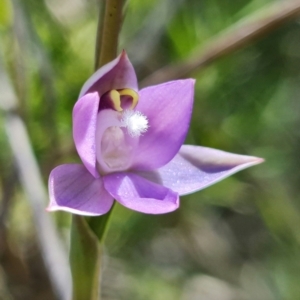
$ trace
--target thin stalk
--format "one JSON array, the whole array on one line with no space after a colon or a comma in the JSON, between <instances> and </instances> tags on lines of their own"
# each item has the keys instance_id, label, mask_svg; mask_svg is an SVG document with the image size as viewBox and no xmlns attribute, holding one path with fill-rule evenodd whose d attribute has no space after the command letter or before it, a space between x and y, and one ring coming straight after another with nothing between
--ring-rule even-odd
<instances>
[{"instance_id":1,"label":"thin stalk","mask_svg":"<svg viewBox=\"0 0 300 300\"><path fill-rule=\"evenodd\" d=\"M106 235L110 218L112 213L113 206L108 214L98 217L85 218L81 216L73 215L72 221L70 253L70 261L72 273L73 285L73 300L96 300L100 299L100 279L101 261L104 239ZM112 60L117 56L119 34L122 22L123 0L100 0L100 7L98 29L96 41L95 70Z\"/></svg>"},{"instance_id":2,"label":"thin stalk","mask_svg":"<svg viewBox=\"0 0 300 300\"><path fill-rule=\"evenodd\" d=\"M100 276L101 262L102 248L95 235L91 230L82 216L74 215L73 214L71 230L71 237L70 260L71 269L73 285L72 294L72 300L96 300L100 299Z\"/></svg>"},{"instance_id":3,"label":"thin stalk","mask_svg":"<svg viewBox=\"0 0 300 300\"><path fill-rule=\"evenodd\" d=\"M119 33L121 28L123 16L123 10L124 0L100 0L100 6L98 28L96 43L95 60L95 70L112 60L117 56L118 46L118 41Z\"/></svg>"}]
</instances>

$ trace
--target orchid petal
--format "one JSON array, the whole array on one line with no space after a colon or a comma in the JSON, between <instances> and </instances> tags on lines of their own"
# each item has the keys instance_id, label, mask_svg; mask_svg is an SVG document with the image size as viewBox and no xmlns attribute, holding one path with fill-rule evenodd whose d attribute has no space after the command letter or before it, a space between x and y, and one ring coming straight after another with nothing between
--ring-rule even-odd
<instances>
[{"instance_id":1,"label":"orchid petal","mask_svg":"<svg viewBox=\"0 0 300 300\"><path fill-rule=\"evenodd\" d=\"M99 178L99 174L96 168L96 138L97 117L100 99L99 98L98 93L91 93L87 94L78 100L75 105L73 111L73 136L76 148L79 155L83 163L88 170L95 178Z\"/></svg>"},{"instance_id":2,"label":"orchid petal","mask_svg":"<svg viewBox=\"0 0 300 300\"><path fill-rule=\"evenodd\" d=\"M187 145L183 145L178 153L173 160L163 167L153 172L138 172L138 174L152 181L163 185L175 191L181 195L186 195L205 188L222 180L239 171L263 162L263 159L256 157L235 154L219 150L204 147Z\"/></svg>"},{"instance_id":3,"label":"orchid petal","mask_svg":"<svg viewBox=\"0 0 300 300\"><path fill-rule=\"evenodd\" d=\"M152 170L161 167L170 161L176 155L184 141L188 130L191 117L194 92L194 79L187 79L185 80L179 80L147 88L140 91L140 99L136 109L148 118L149 127L146 133L140 137L139 144L135 151L134 160L132 168L142 170Z\"/></svg>"},{"instance_id":4,"label":"orchid petal","mask_svg":"<svg viewBox=\"0 0 300 300\"><path fill-rule=\"evenodd\" d=\"M109 211L114 201L104 188L102 178L95 179L86 169L83 165L75 164L67 164L59 166L52 170L49 179L49 183L50 203L47 209L49 211L55 211L60 210L82 215L87 215L92 216L105 214Z\"/></svg>"},{"instance_id":5,"label":"orchid petal","mask_svg":"<svg viewBox=\"0 0 300 300\"><path fill-rule=\"evenodd\" d=\"M103 179L105 188L116 200L124 206L130 209L144 213L151 214L164 214L173 211L179 207L179 199L178 194L167 188L149 181L137 175L130 173L114 173L106 176Z\"/></svg>"},{"instance_id":6,"label":"orchid petal","mask_svg":"<svg viewBox=\"0 0 300 300\"><path fill-rule=\"evenodd\" d=\"M88 93L97 91L100 97L105 93L111 90L116 89L121 89L128 88L133 90L138 91L138 87L137 78L133 67L125 51L121 51L123 52L115 59L102 67L93 74L85 83L82 88L80 92L79 98Z\"/></svg>"}]
</instances>

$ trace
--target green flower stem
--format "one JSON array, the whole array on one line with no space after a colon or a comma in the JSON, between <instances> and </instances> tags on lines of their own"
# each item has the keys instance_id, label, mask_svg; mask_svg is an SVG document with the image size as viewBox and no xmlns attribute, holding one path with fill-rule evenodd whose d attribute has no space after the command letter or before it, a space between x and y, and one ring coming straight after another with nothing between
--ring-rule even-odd
<instances>
[{"instance_id":1,"label":"green flower stem","mask_svg":"<svg viewBox=\"0 0 300 300\"><path fill-rule=\"evenodd\" d=\"M70 260L73 287L72 292L72 300L96 300L100 299L100 272L102 248L96 236L92 231L83 217L73 214L71 230L71 237Z\"/></svg>"},{"instance_id":2,"label":"green flower stem","mask_svg":"<svg viewBox=\"0 0 300 300\"><path fill-rule=\"evenodd\" d=\"M85 218L74 214L72 219L71 234L70 261L73 285L72 296L73 294L72 300L100 300L100 279L101 261L103 245L112 213L115 203L114 203L112 208L107 214L97 217Z\"/></svg>"},{"instance_id":3,"label":"green flower stem","mask_svg":"<svg viewBox=\"0 0 300 300\"><path fill-rule=\"evenodd\" d=\"M98 28L96 44L95 59L95 70L112 60L117 56L118 46L118 41L119 33L121 28L123 16L123 10L124 0L100 0L100 8Z\"/></svg>"},{"instance_id":4,"label":"green flower stem","mask_svg":"<svg viewBox=\"0 0 300 300\"><path fill-rule=\"evenodd\" d=\"M72 295L73 300L100 300L100 274L102 250L105 237L107 231L110 218L113 210L114 205L109 212L103 216L86 218L81 216L73 215L71 230L70 257L70 261L73 284ZM100 0L100 8L98 30L96 44L96 49L95 70L114 59L117 55L119 34L122 22L123 0Z\"/></svg>"}]
</instances>

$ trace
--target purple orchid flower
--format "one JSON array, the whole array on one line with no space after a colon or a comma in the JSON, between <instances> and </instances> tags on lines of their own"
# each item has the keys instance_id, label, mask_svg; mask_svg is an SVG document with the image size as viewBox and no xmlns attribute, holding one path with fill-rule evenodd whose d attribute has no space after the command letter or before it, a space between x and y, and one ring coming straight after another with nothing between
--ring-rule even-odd
<instances>
[{"instance_id":1,"label":"purple orchid flower","mask_svg":"<svg viewBox=\"0 0 300 300\"><path fill-rule=\"evenodd\" d=\"M93 216L107 213L112 206L114 199L129 209L150 214L161 214L173 211L179 207L179 196L195 192L211 185L243 169L264 162L261 158L234 154L199 146L183 145L189 127L193 105L194 91L194 79L177 80L139 90L135 72L124 50L120 56L95 72L82 88L79 98L73 109L73 135L77 151L84 164L66 164L58 166L51 172L49 180L50 203L47 210L51 211L62 210L77 214Z\"/></svg>"}]
</instances>

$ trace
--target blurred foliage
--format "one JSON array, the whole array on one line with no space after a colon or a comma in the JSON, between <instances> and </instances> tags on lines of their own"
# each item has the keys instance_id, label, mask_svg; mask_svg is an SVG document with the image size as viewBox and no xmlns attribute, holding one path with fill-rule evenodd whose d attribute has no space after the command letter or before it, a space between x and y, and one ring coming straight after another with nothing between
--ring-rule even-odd
<instances>
[{"instance_id":1,"label":"blurred foliage","mask_svg":"<svg viewBox=\"0 0 300 300\"><path fill-rule=\"evenodd\" d=\"M237 153L256 155L266 159L265 164L242 172L203 191L182 198L180 210L167 215L157 216L144 215L116 206L107 239L106 259L103 277L103 299L181 299L185 300L200 299L253 299L260 300L277 299L294 300L299 298L300 254L300 161L299 157L300 139L299 127L300 33L299 21L295 20L246 47L215 62L201 72L191 74L197 79L194 112L187 142ZM36 156L42 169L45 185L50 170L58 164L79 161L73 146L71 111L82 85L92 72L97 21L96 1L70 0L46 0L42 1L0 0L0 46L6 66L19 99L19 112L27 125ZM154 10L166 0L132 0L128 2L120 46L128 50L134 63L134 52L140 55L140 47L130 48L147 41L147 33L140 37L140 30L152 31L151 24L157 21L161 24L151 42L151 51L143 53L144 61L135 65L141 80L158 68L184 59L215 35L269 3L278 2L270 0L202 0L172 1L174 6L171 21L149 19ZM13 250L27 266L32 280L37 279L34 272L45 272L38 258L35 263L31 256L39 257L26 199L17 183L18 176L12 172L14 165L3 127L4 113L0 113L1 208L9 199L9 208L3 222L10 245L14 245ZM6 264L2 255L0 270L0 299L20 299L20 289L24 291L24 282L14 280L9 270L15 266ZM54 213L58 227L66 242L71 218L67 213ZM32 299L52 299L49 284L44 284L44 296L29 294ZM32 282L26 289L35 288ZM13 185L13 192L6 198Z\"/></svg>"}]
</instances>

